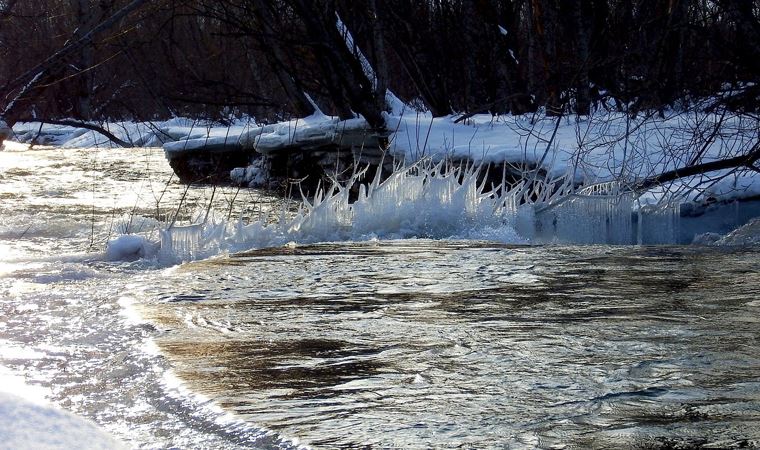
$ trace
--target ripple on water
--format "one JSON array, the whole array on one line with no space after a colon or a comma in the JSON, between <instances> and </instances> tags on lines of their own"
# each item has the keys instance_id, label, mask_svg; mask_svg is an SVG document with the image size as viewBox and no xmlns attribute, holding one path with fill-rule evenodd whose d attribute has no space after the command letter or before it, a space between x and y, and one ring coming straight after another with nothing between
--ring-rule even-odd
<instances>
[{"instance_id":1,"label":"ripple on water","mask_svg":"<svg viewBox=\"0 0 760 450\"><path fill-rule=\"evenodd\" d=\"M116 230L151 233L157 219L188 218L196 207L211 208L224 217L256 217L262 209L277 208L277 201L257 191L177 185L160 150L124 149L0 151L0 343L2 363L33 382L50 388L54 402L96 421L134 446L194 448L293 447L279 436L297 437L315 447L438 448L568 447L585 448L653 447L676 448L704 445L714 448L756 446L760 440L759 256L756 251L671 247L514 247L475 241L408 241L327 244L266 249L160 270L147 263L117 264L60 255L102 251ZM246 196L234 213L229 203Z\"/></svg>"},{"instance_id":2,"label":"ripple on water","mask_svg":"<svg viewBox=\"0 0 760 450\"><path fill-rule=\"evenodd\" d=\"M760 423L760 396L756 382L760 367L756 326L741 319L749 312L758 313L753 294L759 279L757 254L645 248L530 248L417 241L399 243L337 244L262 250L184 266L166 282L178 288L171 302L147 288L141 313L166 331L156 341L189 388L215 400L228 411L319 447L388 446L414 447L447 446L500 447L504 445L653 446L756 442L760 436L749 424Z\"/></svg>"}]
</instances>

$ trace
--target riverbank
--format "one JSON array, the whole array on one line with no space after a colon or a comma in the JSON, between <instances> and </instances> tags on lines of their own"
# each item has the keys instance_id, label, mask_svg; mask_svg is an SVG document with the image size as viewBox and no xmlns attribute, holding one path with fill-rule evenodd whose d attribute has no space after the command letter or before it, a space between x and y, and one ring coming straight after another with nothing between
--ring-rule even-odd
<instances>
[{"instance_id":1,"label":"riverbank","mask_svg":"<svg viewBox=\"0 0 760 450\"><path fill-rule=\"evenodd\" d=\"M537 113L518 116L473 115L464 119L460 116L434 117L399 104L386 116L387 130L381 154L386 164L411 163L424 159L436 161L446 159L458 164L482 165L487 168L493 182L507 174L510 182L525 176L551 180L560 177L569 177L576 186L613 181L632 186L643 179L697 162L717 161L745 153L756 143L757 121L739 114L698 113L673 110L636 116L600 110L589 116L552 117ZM237 119L226 126L182 118L150 123L117 122L100 124L103 128L134 147L162 146L169 160L179 156L190 158L226 152L227 165L239 166L235 172L223 171L227 180L254 187L273 186L289 179L303 179L315 164L321 164L323 174L346 178L350 173L341 158L358 159L369 164L378 164L377 141L362 119L343 121L318 113L313 116L270 124L259 124L252 118ZM647 204L676 196L686 201L711 201L760 196L760 172L740 168L736 170L726 169L680 179L642 191L640 200ZM89 129L34 123L23 123L14 125L12 140L71 148L89 148L115 145L102 135ZM353 136L354 142L342 142L343 136Z\"/></svg>"},{"instance_id":2,"label":"riverbank","mask_svg":"<svg viewBox=\"0 0 760 450\"><path fill-rule=\"evenodd\" d=\"M399 104L386 117L389 132L378 136L361 118L344 121L318 113L309 117L261 126L248 117L224 126L178 118L167 122L103 124L116 136L140 146L162 145L167 160L183 183L208 182L272 189L297 196L302 191L310 200L318 195L335 196L305 207L306 215L276 231L265 219L258 234L281 237L308 234L313 239L353 238L380 230L395 237L409 235L435 237L453 221L445 218L443 227L432 224L443 216L459 216L487 227L497 217L510 216L509 226L520 228L522 238L531 242L617 243L622 244L689 243L704 233L726 234L760 214L760 172L742 168L716 170L638 189L644 179L696 162L719 161L748 151L755 143L754 122L742 115L690 114L677 111L633 117L621 113L599 112L587 117L551 117L547 115L440 117L410 110ZM93 148L104 144L93 130L38 124L19 124L14 130L20 140L36 139L63 148ZM517 209L522 204L533 204L532 220ZM516 216L536 222L534 226L517 226ZM370 198L388 190L398 194L381 200ZM363 177L354 177L357 166L370 168ZM348 220L323 205L349 212ZM492 214L471 213L491 204ZM414 205L414 213L406 218L398 214ZM461 177L469 168L479 167L472 177ZM447 186L453 196L435 187L436 183ZM392 197L395 206L391 214L385 204ZM382 172L379 180L370 185L376 170ZM389 216L397 226L387 228ZM461 195L461 205L450 202ZM703 134L706 128L713 131L708 138ZM389 183L379 183L397 173ZM326 193L334 182L337 190ZM360 229L346 235L347 228ZM342 189L350 191L343 199Z\"/></svg>"}]
</instances>

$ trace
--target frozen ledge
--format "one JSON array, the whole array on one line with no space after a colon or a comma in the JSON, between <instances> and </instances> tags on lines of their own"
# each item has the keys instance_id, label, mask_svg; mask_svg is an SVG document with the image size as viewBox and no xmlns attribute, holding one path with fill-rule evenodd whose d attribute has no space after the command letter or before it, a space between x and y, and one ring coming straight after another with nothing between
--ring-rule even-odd
<instances>
[{"instance_id":1,"label":"frozen ledge","mask_svg":"<svg viewBox=\"0 0 760 450\"><path fill-rule=\"evenodd\" d=\"M208 152L215 152L236 150L242 150L239 140L239 135L232 137L209 137L181 140L164 144L163 147L165 154L168 158L184 153L201 151Z\"/></svg>"},{"instance_id":2,"label":"frozen ledge","mask_svg":"<svg viewBox=\"0 0 760 450\"><path fill-rule=\"evenodd\" d=\"M388 133L371 129L364 119L341 120L323 115L315 115L305 118L258 127L247 127L228 134L186 139L163 144L165 155L175 172L183 182L232 182L238 184L248 184L252 179L267 185L280 186L288 179L307 179L306 184L316 185L330 170L349 171L357 163L377 166L383 162ZM249 170L251 164L267 167L265 171ZM271 175L265 183L260 175L265 173Z\"/></svg>"}]
</instances>

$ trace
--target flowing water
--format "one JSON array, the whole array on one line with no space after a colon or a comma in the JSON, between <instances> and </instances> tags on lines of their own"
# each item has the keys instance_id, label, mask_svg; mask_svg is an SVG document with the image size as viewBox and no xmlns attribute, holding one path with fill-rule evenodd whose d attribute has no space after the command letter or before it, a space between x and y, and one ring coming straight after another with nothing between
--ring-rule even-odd
<instances>
[{"instance_id":1,"label":"flowing water","mask_svg":"<svg viewBox=\"0 0 760 450\"><path fill-rule=\"evenodd\" d=\"M8 375L23 376L27 384L44 388L52 402L93 420L131 446L146 448L288 448L305 445L317 448L617 448L756 447L760 445L760 251L691 247L529 246L452 238L447 240L410 239L285 245L252 250L168 267L153 260L107 261L104 244L118 232L139 231L158 240L157 221L184 220L200 207L224 216L249 217L280 207L277 199L255 191L181 186L171 181L171 171L158 150L34 150L0 152L0 364Z\"/></svg>"}]
</instances>

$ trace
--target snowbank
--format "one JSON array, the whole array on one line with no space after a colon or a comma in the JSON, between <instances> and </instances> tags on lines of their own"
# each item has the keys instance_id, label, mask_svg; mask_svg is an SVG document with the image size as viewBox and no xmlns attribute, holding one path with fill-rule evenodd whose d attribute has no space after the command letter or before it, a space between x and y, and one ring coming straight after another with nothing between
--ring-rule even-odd
<instances>
[{"instance_id":1,"label":"snowbank","mask_svg":"<svg viewBox=\"0 0 760 450\"><path fill-rule=\"evenodd\" d=\"M760 246L760 217L752 220L742 226L723 236L716 233L706 233L695 238L693 244L698 245L730 246L737 247Z\"/></svg>"},{"instance_id":2,"label":"snowbank","mask_svg":"<svg viewBox=\"0 0 760 450\"><path fill-rule=\"evenodd\" d=\"M19 377L9 374L6 368L0 367L0 448L19 450L122 449L127 447L89 421L54 407L45 401L41 390L26 385Z\"/></svg>"},{"instance_id":3,"label":"snowbank","mask_svg":"<svg viewBox=\"0 0 760 450\"><path fill-rule=\"evenodd\" d=\"M92 423L74 415L52 407L33 403L7 393L0 393L0 447L8 449L23 450L32 450L109 449L118 449L127 448Z\"/></svg>"}]
</instances>

